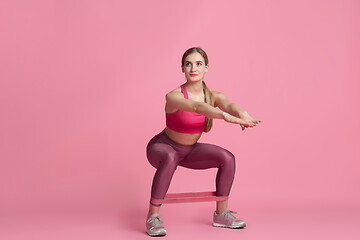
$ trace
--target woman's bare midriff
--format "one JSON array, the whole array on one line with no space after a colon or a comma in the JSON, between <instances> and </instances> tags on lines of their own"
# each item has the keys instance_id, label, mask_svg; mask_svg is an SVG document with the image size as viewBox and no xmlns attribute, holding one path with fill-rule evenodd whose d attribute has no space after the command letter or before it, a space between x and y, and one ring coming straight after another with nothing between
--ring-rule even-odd
<instances>
[{"instance_id":1,"label":"woman's bare midriff","mask_svg":"<svg viewBox=\"0 0 360 240\"><path fill-rule=\"evenodd\" d=\"M198 141L201 136L202 133L182 133L176 132L166 127L165 130L165 132L169 138L176 142L180 144L186 145L190 145L194 144Z\"/></svg>"}]
</instances>

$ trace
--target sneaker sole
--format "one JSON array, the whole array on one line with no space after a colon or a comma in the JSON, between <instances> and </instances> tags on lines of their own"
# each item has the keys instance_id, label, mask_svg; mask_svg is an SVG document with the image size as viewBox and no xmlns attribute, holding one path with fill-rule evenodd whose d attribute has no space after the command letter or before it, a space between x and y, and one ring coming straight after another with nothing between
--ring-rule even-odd
<instances>
[{"instance_id":1,"label":"sneaker sole","mask_svg":"<svg viewBox=\"0 0 360 240\"><path fill-rule=\"evenodd\" d=\"M226 228L239 229L247 227L245 226L247 225L239 226L230 226L222 224L217 223L213 223L213 226L216 227L222 227Z\"/></svg>"},{"instance_id":2,"label":"sneaker sole","mask_svg":"<svg viewBox=\"0 0 360 240\"><path fill-rule=\"evenodd\" d=\"M147 234L152 237L161 237L166 236L166 233L157 234L153 234L146 231Z\"/></svg>"}]
</instances>

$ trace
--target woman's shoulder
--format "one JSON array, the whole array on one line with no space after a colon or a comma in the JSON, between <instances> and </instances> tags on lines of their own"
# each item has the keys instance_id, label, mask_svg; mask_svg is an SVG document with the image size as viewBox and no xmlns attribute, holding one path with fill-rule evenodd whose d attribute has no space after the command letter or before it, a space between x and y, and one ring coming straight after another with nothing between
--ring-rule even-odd
<instances>
[{"instance_id":1,"label":"woman's shoulder","mask_svg":"<svg viewBox=\"0 0 360 240\"><path fill-rule=\"evenodd\" d=\"M218 96L223 94L224 93L220 92L208 87L209 90L213 96Z\"/></svg>"},{"instance_id":2,"label":"woman's shoulder","mask_svg":"<svg viewBox=\"0 0 360 240\"><path fill-rule=\"evenodd\" d=\"M215 105L218 103L216 102L223 101L225 99L227 99L226 95L223 92L217 91L213 89L210 89L209 87L209 89L211 93L212 98Z\"/></svg>"},{"instance_id":3,"label":"woman's shoulder","mask_svg":"<svg viewBox=\"0 0 360 240\"><path fill-rule=\"evenodd\" d=\"M182 94L181 89L181 87L180 86L176 88L167 93L166 92L166 96L175 96L181 94Z\"/></svg>"},{"instance_id":4,"label":"woman's shoulder","mask_svg":"<svg viewBox=\"0 0 360 240\"><path fill-rule=\"evenodd\" d=\"M165 97L166 99L165 112L168 113L172 113L177 111L178 109L179 108L173 107L174 103L175 102L179 99L183 97L182 95L181 88L182 87L178 87L174 89L167 93L166 93Z\"/></svg>"}]
</instances>

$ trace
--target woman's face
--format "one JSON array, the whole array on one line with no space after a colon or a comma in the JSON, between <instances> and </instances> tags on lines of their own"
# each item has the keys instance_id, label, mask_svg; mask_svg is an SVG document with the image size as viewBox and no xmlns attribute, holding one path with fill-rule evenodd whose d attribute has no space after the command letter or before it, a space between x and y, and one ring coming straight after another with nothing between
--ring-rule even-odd
<instances>
[{"instance_id":1,"label":"woman's face","mask_svg":"<svg viewBox=\"0 0 360 240\"><path fill-rule=\"evenodd\" d=\"M208 67L209 66L205 65L205 61L201 54L197 52L195 52L188 55L185 59L183 67L182 65L182 70L185 74L187 80L190 81L194 81L192 82L203 80L204 74L208 71Z\"/></svg>"}]
</instances>

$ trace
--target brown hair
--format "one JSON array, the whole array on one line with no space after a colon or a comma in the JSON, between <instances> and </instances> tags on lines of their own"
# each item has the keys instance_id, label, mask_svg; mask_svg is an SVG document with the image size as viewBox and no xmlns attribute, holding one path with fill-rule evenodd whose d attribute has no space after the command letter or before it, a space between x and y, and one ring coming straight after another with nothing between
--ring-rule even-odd
<instances>
[{"instance_id":1,"label":"brown hair","mask_svg":"<svg viewBox=\"0 0 360 240\"><path fill-rule=\"evenodd\" d=\"M186 57L191 54L195 52L198 52L204 59L206 67L208 64L208 59L207 55L204 50L199 47L194 47L185 51L185 52L182 57L182 67L184 66L184 62ZM203 80L203 87L205 98L205 102L209 104L214 107L214 103L212 98L212 94L208 87L207 86ZM213 119L211 118L206 117L205 119L204 132L208 132L211 130L213 122Z\"/></svg>"}]
</instances>

